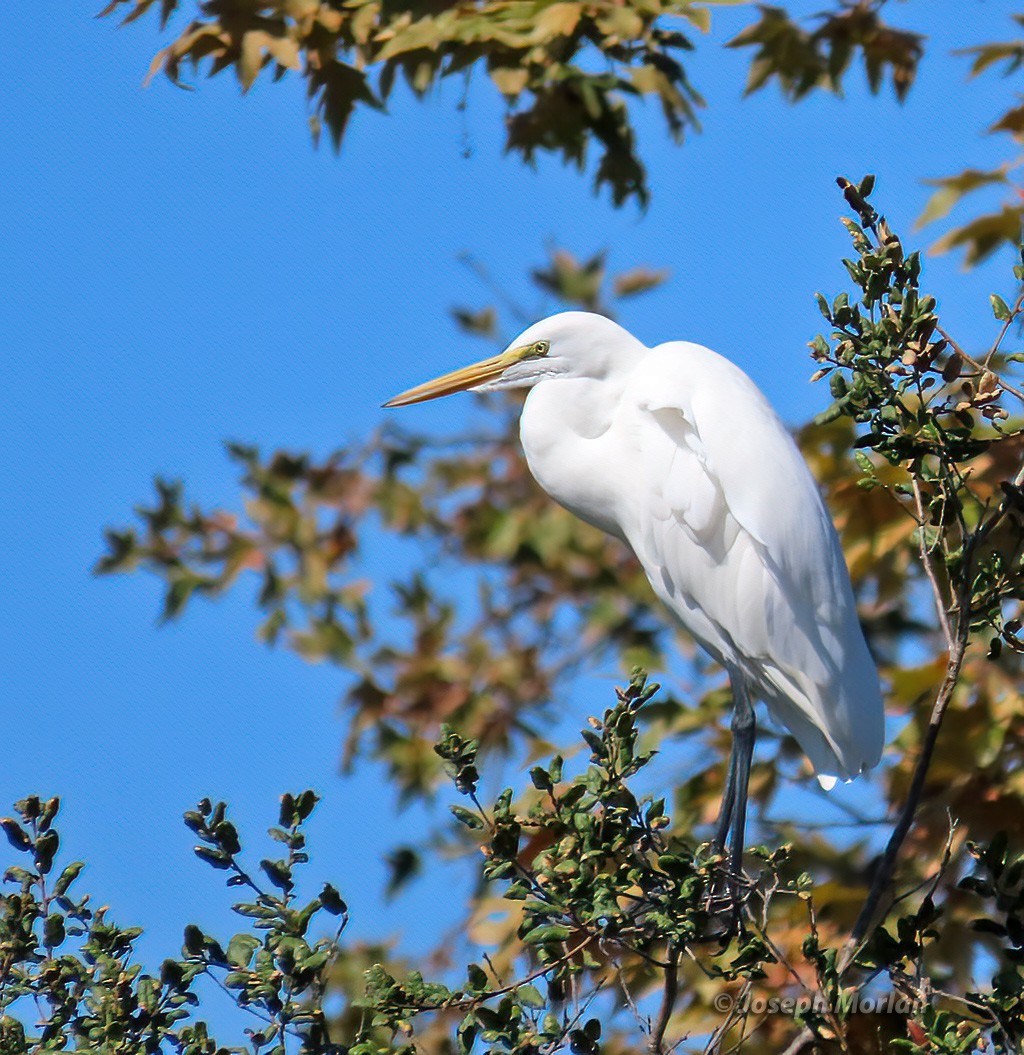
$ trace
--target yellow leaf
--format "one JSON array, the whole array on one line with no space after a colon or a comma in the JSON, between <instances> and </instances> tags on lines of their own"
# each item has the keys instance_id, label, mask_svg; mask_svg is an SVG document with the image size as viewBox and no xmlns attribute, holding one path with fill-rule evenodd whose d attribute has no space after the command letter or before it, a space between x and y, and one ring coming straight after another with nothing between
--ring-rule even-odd
<instances>
[{"instance_id":1,"label":"yellow leaf","mask_svg":"<svg viewBox=\"0 0 1024 1055\"><path fill-rule=\"evenodd\" d=\"M378 23L379 8L378 4L370 3L360 7L351 18L350 30L356 44L364 45L369 42Z\"/></svg>"},{"instance_id":2,"label":"yellow leaf","mask_svg":"<svg viewBox=\"0 0 1024 1055\"><path fill-rule=\"evenodd\" d=\"M156 74L163 67L168 56L169 49L165 48L157 52L152 61L143 82L143 87L148 87Z\"/></svg>"},{"instance_id":3,"label":"yellow leaf","mask_svg":"<svg viewBox=\"0 0 1024 1055\"><path fill-rule=\"evenodd\" d=\"M289 37L269 37L266 47L268 52L280 66L294 70L301 70L300 51L297 42Z\"/></svg>"},{"instance_id":4,"label":"yellow leaf","mask_svg":"<svg viewBox=\"0 0 1024 1055\"><path fill-rule=\"evenodd\" d=\"M984 259L1005 243L1016 246L1021 240L1022 207L1006 205L1000 212L986 214L950 232L934 244L929 251L933 254L941 254L955 248L964 247L966 251L964 266L971 267Z\"/></svg>"},{"instance_id":5,"label":"yellow leaf","mask_svg":"<svg viewBox=\"0 0 1024 1055\"><path fill-rule=\"evenodd\" d=\"M284 5L285 13L290 17L297 20L307 17L316 13L320 5L319 0L285 0Z\"/></svg>"},{"instance_id":6,"label":"yellow leaf","mask_svg":"<svg viewBox=\"0 0 1024 1055\"><path fill-rule=\"evenodd\" d=\"M623 7L616 7L602 14L597 20L598 28L608 37L616 37L622 40L630 40L638 38L643 32L644 24L643 19L633 11Z\"/></svg>"},{"instance_id":7,"label":"yellow leaf","mask_svg":"<svg viewBox=\"0 0 1024 1055\"><path fill-rule=\"evenodd\" d=\"M616 295L620 297L627 297L648 291L664 283L671 273L666 269L653 270L645 267L639 267L616 277L614 286Z\"/></svg>"},{"instance_id":8,"label":"yellow leaf","mask_svg":"<svg viewBox=\"0 0 1024 1055\"><path fill-rule=\"evenodd\" d=\"M237 73L243 91L248 91L258 75L262 66L264 49L271 39L265 31L259 30L250 30L243 34L240 49L240 53L237 65Z\"/></svg>"},{"instance_id":9,"label":"yellow leaf","mask_svg":"<svg viewBox=\"0 0 1024 1055\"><path fill-rule=\"evenodd\" d=\"M525 88L529 78L529 73L526 69L519 67L499 67L490 71L491 78L500 92L504 95L514 99Z\"/></svg>"},{"instance_id":10,"label":"yellow leaf","mask_svg":"<svg viewBox=\"0 0 1024 1055\"><path fill-rule=\"evenodd\" d=\"M317 14L317 21L326 29L330 32L336 34L341 30L345 17L344 13L329 7L325 5L321 5Z\"/></svg>"},{"instance_id":11,"label":"yellow leaf","mask_svg":"<svg viewBox=\"0 0 1024 1055\"><path fill-rule=\"evenodd\" d=\"M569 36L576 30L581 14L581 5L575 3L557 2L544 9L535 19L535 30L534 37L548 38L554 36Z\"/></svg>"},{"instance_id":12,"label":"yellow leaf","mask_svg":"<svg viewBox=\"0 0 1024 1055\"><path fill-rule=\"evenodd\" d=\"M711 26L711 14L708 8L701 6L688 7L679 14L703 33L709 33ZM726 0L726 2L742 2L742 0Z\"/></svg>"},{"instance_id":13,"label":"yellow leaf","mask_svg":"<svg viewBox=\"0 0 1024 1055\"><path fill-rule=\"evenodd\" d=\"M421 50L434 50L439 45L441 38L436 22L428 17L414 22L406 28L393 34L376 55L377 61L383 61L405 53Z\"/></svg>"},{"instance_id":14,"label":"yellow leaf","mask_svg":"<svg viewBox=\"0 0 1024 1055\"><path fill-rule=\"evenodd\" d=\"M1007 165L993 170L984 170L968 169L954 176L924 181L939 188L931 197L914 226L919 229L928 223L946 216L963 196L984 186L1006 182Z\"/></svg>"}]
</instances>

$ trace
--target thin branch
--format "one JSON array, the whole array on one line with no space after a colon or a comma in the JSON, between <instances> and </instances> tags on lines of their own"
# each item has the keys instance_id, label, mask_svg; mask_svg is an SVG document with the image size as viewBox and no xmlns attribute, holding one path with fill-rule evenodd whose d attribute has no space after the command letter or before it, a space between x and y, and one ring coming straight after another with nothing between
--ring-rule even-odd
<instances>
[{"instance_id":1,"label":"thin branch","mask_svg":"<svg viewBox=\"0 0 1024 1055\"><path fill-rule=\"evenodd\" d=\"M590 943L592 939L588 934L586 939L572 949L565 952L561 958L539 968L522 978L493 990L489 990L473 997L430 1007L424 1007L419 1010L439 1010L451 1007L461 1008L474 1006L486 1000L513 992L567 963ZM488 963L497 979L497 975L488 957Z\"/></svg>"},{"instance_id":2,"label":"thin branch","mask_svg":"<svg viewBox=\"0 0 1024 1055\"><path fill-rule=\"evenodd\" d=\"M656 1055L662 1055L664 1038L665 1034L678 994L678 964L680 954L678 948L673 946L668 953L668 960L664 973L664 986L662 1003L657 1021L653 1029L648 1046L649 1051Z\"/></svg>"},{"instance_id":3,"label":"thin branch","mask_svg":"<svg viewBox=\"0 0 1024 1055\"><path fill-rule=\"evenodd\" d=\"M988 369L988 365L991 360L996 354L1010 327L1017 317L1024 305L1024 291L1018 297L1011 311L995 341L986 356L984 364L985 368Z\"/></svg>"},{"instance_id":4,"label":"thin branch","mask_svg":"<svg viewBox=\"0 0 1024 1055\"><path fill-rule=\"evenodd\" d=\"M515 319L522 323L528 323L532 320L525 308L498 282L491 275L487 267L472 254L466 251L459 254L457 258L460 263L473 273L483 286L489 290L506 308Z\"/></svg>"},{"instance_id":5,"label":"thin branch","mask_svg":"<svg viewBox=\"0 0 1024 1055\"><path fill-rule=\"evenodd\" d=\"M952 856L953 841L957 826L951 812L947 806L947 818L948 826L947 837L940 862L924 900L934 904L934 898L941 880L949 866ZM923 980L923 945L917 959L917 979L919 990Z\"/></svg>"},{"instance_id":6,"label":"thin branch","mask_svg":"<svg viewBox=\"0 0 1024 1055\"><path fill-rule=\"evenodd\" d=\"M704 1055L709 1055L713 1052L722 1052L721 1046L733 1024L746 1017L747 1012L738 1009L749 1007L748 998L753 984L748 980L741 988L736 998L731 1004L729 1011L725 1018L713 1032L704 1050Z\"/></svg>"},{"instance_id":7,"label":"thin branch","mask_svg":"<svg viewBox=\"0 0 1024 1055\"><path fill-rule=\"evenodd\" d=\"M607 981L604 977L597 981L593 990L579 1008L573 1017L563 1027L561 1037L553 1040L545 1047L540 1050L543 1052L552 1053L562 1046L566 1037L575 1029L605 986Z\"/></svg>"},{"instance_id":8,"label":"thin branch","mask_svg":"<svg viewBox=\"0 0 1024 1055\"><path fill-rule=\"evenodd\" d=\"M926 538L926 518L919 480L915 476L912 482L914 498L918 516L920 553L923 566L933 592L937 614L945 638L947 650L952 651L954 644L954 635L949 619L948 604L943 592Z\"/></svg>"},{"instance_id":9,"label":"thin branch","mask_svg":"<svg viewBox=\"0 0 1024 1055\"><path fill-rule=\"evenodd\" d=\"M815 1038L814 1034L808 1027L804 1027L780 1055L799 1055L808 1043L814 1042Z\"/></svg>"},{"instance_id":10,"label":"thin branch","mask_svg":"<svg viewBox=\"0 0 1024 1055\"><path fill-rule=\"evenodd\" d=\"M939 327L938 331L958 356L970 365L982 373L991 372L990 367L987 365L998 343L989 354L983 364L965 352L950 335ZM1001 376L997 375L1000 386L1024 403L1024 392L1010 384Z\"/></svg>"},{"instance_id":11,"label":"thin branch","mask_svg":"<svg viewBox=\"0 0 1024 1055\"><path fill-rule=\"evenodd\" d=\"M615 967L617 983L623 995L625 1002L630 1009L638 1026L642 1029L645 1017L640 1011L628 987L621 964L612 953L608 953L609 960ZM603 952L606 952L604 943L599 941L599 946Z\"/></svg>"},{"instance_id":12,"label":"thin branch","mask_svg":"<svg viewBox=\"0 0 1024 1055\"><path fill-rule=\"evenodd\" d=\"M892 880L899 852L912 826L943 718L958 683L970 635L971 617L971 594L973 575L973 557L979 543L988 533L995 518L990 518L966 542L957 600L957 628L948 657L946 671L930 715L908 794L894 827L864 904L855 922L838 962L838 971L841 975L854 960L859 946L873 923L881 898Z\"/></svg>"},{"instance_id":13,"label":"thin branch","mask_svg":"<svg viewBox=\"0 0 1024 1055\"><path fill-rule=\"evenodd\" d=\"M872 924L881 899L893 876L898 855L913 822L943 718L957 684L965 656L970 624L968 599L962 596L957 635L950 653L945 676L933 706L913 775L909 792L897 820L867 897L843 950L838 966L839 974L843 973L852 961L859 945ZM969 592L969 560L965 567L965 593Z\"/></svg>"},{"instance_id":14,"label":"thin branch","mask_svg":"<svg viewBox=\"0 0 1024 1055\"><path fill-rule=\"evenodd\" d=\"M889 816L841 821L823 821L819 822L805 821L799 821L787 818L778 818L763 816L758 818L758 824L777 829L791 828L800 831L830 831L836 829L855 829L888 825L890 821Z\"/></svg>"}]
</instances>

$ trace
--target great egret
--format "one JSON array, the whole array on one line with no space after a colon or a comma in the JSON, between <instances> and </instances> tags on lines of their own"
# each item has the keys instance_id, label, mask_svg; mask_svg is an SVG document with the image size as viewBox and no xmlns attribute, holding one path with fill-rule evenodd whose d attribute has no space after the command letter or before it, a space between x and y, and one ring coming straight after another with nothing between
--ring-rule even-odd
<instances>
[{"instance_id":1,"label":"great egret","mask_svg":"<svg viewBox=\"0 0 1024 1055\"><path fill-rule=\"evenodd\" d=\"M452 372L395 396L384 407L402 406L465 390L530 389L521 414L520 436L531 473L548 494L574 514L627 543L643 567L655 593L690 634L728 671L734 696L733 744L717 830L718 845L729 848L733 874L741 871L749 771L755 736L754 699L763 700L772 716L793 734L827 788L838 778L849 780L878 763L883 745L883 709L877 672L860 628L848 573L835 531L815 483L789 432L751 379L732 362L698 344L676 341L648 348L619 325L600 315L570 310L528 327L502 354Z\"/></svg>"}]
</instances>

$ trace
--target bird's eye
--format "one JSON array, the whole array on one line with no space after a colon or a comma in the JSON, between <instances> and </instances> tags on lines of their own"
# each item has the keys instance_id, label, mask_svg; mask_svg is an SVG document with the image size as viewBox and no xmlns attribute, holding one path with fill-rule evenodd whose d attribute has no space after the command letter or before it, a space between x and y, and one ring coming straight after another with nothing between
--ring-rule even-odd
<instances>
[{"instance_id":1,"label":"bird's eye","mask_svg":"<svg viewBox=\"0 0 1024 1055\"><path fill-rule=\"evenodd\" d=\"M548 354L550 347L550 342L546 340L541 340L533 343L531 350L531 355L536 356L543 356Z\"/></svg>"}]
</instances>

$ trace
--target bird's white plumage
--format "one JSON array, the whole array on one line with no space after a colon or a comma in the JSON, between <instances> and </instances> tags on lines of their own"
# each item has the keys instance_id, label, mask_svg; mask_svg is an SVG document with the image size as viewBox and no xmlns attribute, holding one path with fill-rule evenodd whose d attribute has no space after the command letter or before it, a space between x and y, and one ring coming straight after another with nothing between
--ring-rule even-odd
<instances>
[{"instance_id":1,"label":"bird's white plumage","mask_svg":"<svg viewBox=\"0 0 1024 1055\"><path fill-rule=\"evenodd\" d=\"M654 590L680 623L793 733L820 776L848 779L878 763L883 741L883 713L877 673L862 635L842 551L814 480L788 431L753 382L729 360L699 345L676 341L649 349L611 321L589 313L569 312L546 319L527 330L513 345L550 340L551 353L518 383L531 384L521 420L521 437L531 472L549 495L582 518L626 541L641 562Z\"/></svg>"}]
</instances>

